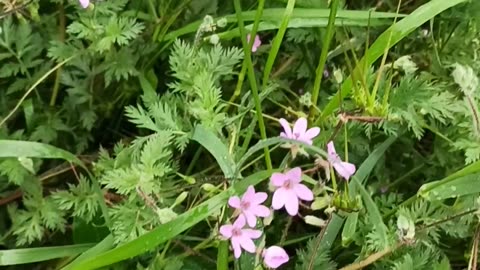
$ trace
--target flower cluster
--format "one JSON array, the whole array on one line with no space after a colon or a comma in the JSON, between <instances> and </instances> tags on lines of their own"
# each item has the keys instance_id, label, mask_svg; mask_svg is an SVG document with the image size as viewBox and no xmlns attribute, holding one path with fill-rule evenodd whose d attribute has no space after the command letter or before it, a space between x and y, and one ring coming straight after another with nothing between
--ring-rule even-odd
<instances>
[{"instance_id":1,"label":"flower cluster","mask_svg":"<svg viewBox=\"0 0 480 270\"><path fill-rule=\"evenodd\" d=\"M299 209L300 201L314 201L314 194L306 185L302 184L302 171L300 167L295 167L283 173L273 173L270 178L270 183L274 188L271 209L265 206L262 204L267 200L268 196L266 192L256 192L253 186L249 186L241 198L237 196L231 197L228 202L229 206L235 209L232 217L237 219L231 224L227 224L220 227L220 233L225 239L230 240L235 258L239 258L243 250L250 253L256 253L256 248L253 240L260 238L263 233L259 230L255 229L257 222L257 218L264 218L268 217L272 214L271 210L278 210L285 208L286 212L291 216L297 216ZM279 119L284 131L280 133L281 137L305 143L309 145L313 145L313 139L319 135L320 129L317 127L307 129L307 119L301 118L294 123L293 130L285 119ZM341 160L335 149L333 142L330 141L327 145L327 156L329 167L332 166L339 175L347 180L354 174L356 170L355 165ZM278 246L272 246L265 249L261 252L265 265L270 268L276 268L289 261L289 257L285 250ZM295 152L301 150L297 145L291 144L286 145Z\"/></svg>"}]
</instances>

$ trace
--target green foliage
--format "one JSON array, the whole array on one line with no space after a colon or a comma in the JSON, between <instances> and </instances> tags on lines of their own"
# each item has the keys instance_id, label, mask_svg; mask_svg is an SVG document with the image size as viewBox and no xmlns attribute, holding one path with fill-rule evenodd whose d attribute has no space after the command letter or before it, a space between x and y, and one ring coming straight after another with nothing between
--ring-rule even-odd
<instances>
[{"instance_id":1,"label":"green foliage","mask_svg":"<svg viewBox=\"0 0 480 270\"><path fill-rule=\"evenodd\" d=\"M321 269L331 270L336 269L336 263L332 262L330 256L329 251L323 248L319 247L318 243L318 239L314 238L309 240L305 248L297 252L298 256L298 263L294 269L300 270Z\"/></svg>"}]
</instances>

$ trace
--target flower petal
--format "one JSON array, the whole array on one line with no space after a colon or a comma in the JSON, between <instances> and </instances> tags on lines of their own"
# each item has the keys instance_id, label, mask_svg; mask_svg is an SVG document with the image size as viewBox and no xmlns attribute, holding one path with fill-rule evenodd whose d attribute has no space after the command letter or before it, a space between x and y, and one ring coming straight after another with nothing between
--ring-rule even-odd
<instances>
[{"instance_id":1,"label":"flower petal","mask_svg":"<svg viewBox=\"0 0 480 270\"><path fill-rule=\"evenodd\" d=\"M356 169L355 165L351 163L345 162L340 162L332 164L338 174L347 180L355 173Z\"/></svg>"},{"instance_id":2,"label":"flower petal","mask_svg":"<svg viewBox=\"0 0 480 270\"><path fill-rule=\"evenodd\" d=\"M302 171L300 167L296 167L286 172L286 175L291 182L294 183L300 183L301 181L301 179Z\"/></svg>"},{"instance_id":3,"label":"flower petal","mask_svg":"<svg viewBox=\"0 0 480 270\"><path fill-rule=\"evenodd\" d=\"M241 202L239 197L238 196L234 196L232 197L228 200L228 204L233 208L236 208L237 209L241 207Z\"/></svg>"},{"instance_id":4,"label":"flower petal","mask_svg":"<svg viewBox=\"0 0 480 270\"><path fill-rule=\"evenodd\" d=\"M294 216L298 214L299 205L299 201L297 196L293 190L288 190L290 191L285 192L285 199L284 197L285 203L285 207L289 215Z\"/></svg>"},{"instance_id":5,"label":"flower petal","mask_svg":"<svg viewBox=\"0 0 480 270\"><path fill-rule=\"evenodd\" d=\"M253 228L255 227L257 222L255 214L251 210L249 211L244 211L243 214L246 219L248 226L252 227Z\"/></svg>"},{"instance_id":6,"label":"flower petal","mask_svg":"<svg viewBox=\"0 0 480 270\"><path fill-rule=\"evenodd\" d=\"M293 187L293 188L297 197L303 200L308 201L312 201L314 197L313 193L309 188L302 184L298 184Z\"/></svg>"},{"instance_id":7,"label":"flower petal","mask_svg":"<svg viewBox=\"0 0 480 270\"><path fill-rule=\"evenodd\" d=\"M333 141L330 141L327 145L327 151L328 155L332 155L335 156L337 155L336 152Z\"/></svg>"},{"instance_id":8,"label":"flower petal","mask_svg":"<svg viewBox=\"0 0 480 270\"><path fill-rule=\"evenodd\" d=\"M257 35L255 36L254 45L255 47L259 47L262 43L259 35Z\"/></svg>"},{"instance_id":9,"label":"flower petal","mask_svg":"<svg viewBox=\"0 0 480 270\"><path fill-rule=\"evenodd\" d=\"M238 259L241 255L241 247L240 242L238 238L239 237L234 237L236 238L232 238L231 243L232 247L234 251L234 257Z\"/></svg>"},{"instance_id":10,"label":"flower petal","mask_svg":"<svg viewBox=\"0 0 480 270\"><path fill-rule=\"evenodd\" d=\"M242 198L243 203L244 202L248 202L251 203L255 197L255 190L253 186L254 185L249 185L251 186L248 186L247 190L244 194Z\"/></svg>"},{"instance_id":11,"label":"flower petal","mask_svg":"<svg viewBox=\"0 0 480 270\"><path fill-rule=\"evenodd\" d=\"M286 135L286 138L292 138L292 131L290 125L287 120L286 120L282 118L279 121L282 126L284 130L284 134Z\"/></svg>"},{"instance_id":12,"label":"flower petal","mask_svg":"<svg viewBox=\"0 0 480 270\"><path fill-rule=\"evenodd\" d=\"M220 234L224 237L228 239L232 237L233 227L233 225L229 224L225 225L222 225L219 230Z\"/></svg>"},{"instance_id":13,"label":"flower petal","mask_svg":"<svg viewBox=\"0 0 480 270\"><path fill-rule=\"evenodd\" d=\"M268 197L267 193L263 192L260 192L256 193L253 200L252 201L253 204L257 205L263 203Z\"/></svg>"},{"instance_id":14,"label":"flower petal","mask_svg":"<svg viewBox=\"0 0 480 270\"><path fill-rule=\"evenodd\" d=\"M274 192L272 200L272 208L276 210L280 209L285 205L286 201L286 195L287 191L283 188L279 188Z\"/></svg>"},{"instance_id":15,"label":"flower petal","mask_svg":"<svg viewBox=\"0 0 480 270\"><path fill-rule=\"evenodd\" d=\"M270 214L270 209L267 207L263 205L259 205L252 209L252 211L256 216L261 217L268 217Z\"/></svg>"},{"instance_id":16,"label":"flower petal","mask_svg":"<svg viewBox=\"0 0 480 270\"><path fill-rule=\"evenodd\" d=\"M252 239L258 239L262 235L262 231L253 229L243 229L242 231L242 235L244 235L249 238Z\"/></svg>"},{"instance_id":17,"label":"flower petal","mask_svg":"<svg viewBox=\"0 0 480 270\"><path fill-rule=\"evenodd\" d=\"M89 6L90 2L89 0L79 0L80 3L83 8L87 8Z\"/></svg>"},{"instance_id":18,"label":"flower petal","mask_svg":"<svg viewBox=\"0 0 480 270\"><path fill-rule=\"evenodd\" d=\"M241 235L243 236L238 238L240 246L245 250L251 253L255 253L255 249L256 250L254 242L249 238L245 235Z\"/></svg>"},{"instance_id":19,"label":"flower petal","mask_svg":"<svg viewBox=\"0 0 480 270\"><path fill-rule=\"evenodd\" d=\"M318 127L314 127L309 129L308 129L302 137L303 138L307 140L311 140L320 134L320 128Z\"/></svg>"},{"instance_id":20,"label":"flower petal","mask_svg":"<svg viewBox=\"0 0 480 270\"><path fill-rule=\"evenodd\" d=\"M271 177L270 176L271 184L276 187L280 187L283 186L284 182L288 180L288 179L287 175L280 173L273 173Z\"/></svg>"},{"instance_id":21,"label":"flower petal","mask_svg":"<svg viewBox=\"0 0 480 270\"><path fill-rule=\"evenodd\" d=\"M245 226L246 222L245 217L243 215L239 215L235 222L233 223L233 227L236 228L241 229Z\"/></svg>"},{"instance_id":22,"label":"flower petal","mask_svg":"<svg viewBox=\"0 0 480 270\"><path fill-rule=\"evenodd\" d=\"M272 246L263 251L264 264L270 268L277 268L281 265L287 262L288 262L289 258L288 254L286 252L283 248L276 246Z\"/></svg>"},{"instance_id":23,"label":"flower petal","mask_svg":"<svg viewBox=\"0 0 480 270\"><path fill-rule=\"evenodd\" d=\"M303 117L300 117L295 123L293 129L293 135L296 136L302 137L306 132L307 128L307 119Z\"/></svg>"}]
</instances>

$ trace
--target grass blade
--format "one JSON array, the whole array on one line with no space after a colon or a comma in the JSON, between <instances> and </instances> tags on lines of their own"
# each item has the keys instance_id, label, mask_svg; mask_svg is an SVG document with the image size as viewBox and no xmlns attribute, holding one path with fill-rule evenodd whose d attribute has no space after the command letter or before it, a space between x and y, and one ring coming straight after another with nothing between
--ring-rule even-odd
<instances>
[{"instance_id":1,"label":"grass blade","mask_svg":"<svg viewBox=\"0 0 480 270\"><path fill-rule=\"evenodd\" d=\"M83 164L76 156L69 152L59 148L46 144L35 142L26 141L8 140L0 140L0 158L9 158L22 157L31 158L54 159L62 159L67 161L73 163L83 166Z\"/></svg>"},{"instance_id":2,"label":"grass blade","mask_svg":"<svg viewBox=\"0 0 480 270\"><path fill-rule=\"evenodd\" d=\"M201 125L197 125L194 131L193 137L192 139L198 142L204 147L213 155L220 167L226 178L233 178L235 170L235 164L227 148L217 136L213 132L209 131L202 126Z\"/></svg>"},{"instance_id":3,"label":"grass blade","mask_svg":"<svg viewBox=\"0 0 480 270\"><path fill-rule=\"evenodd\" d=\"M327 19L329 16L329 9L319 9L295 8L291 15L291 20L304 19L311 19L315 20L323 18ZM164 36L164 41L174 40L179 37L188 34L195 33L202 22L202 20L200 20L189 24L177 30L171 32ZM367 25L368 21L369 11L343 10L339 10L337 13L337 19L341 20L344 19L348 19L362 21ZM264 10L260 20L262 22L274 23L278 26L283 17L284 9L282 8L270 8ZM395 17L395 13L383 12L371 12L371 19L390 19ZM250 21L254 21L256 17L256 11L243 11L241 14L243 21L249 22ZM230 14L222 17L225 17L229 23L238 23L236 14ZM407 15L397 15L403 17Z\"/></svg>"},{"instance_id":4,"label":"grass blade","mask_svg":"<svg viewBox=\"0 0 480 270\"><path fill-rule=\"evenodd\" d=\"M268 83L270 74L281 45L288 25L291 17L295 6L295 0L288 0L288 2L283 15L278 31L274 39L265 65L263 77L262 82L262 90L266 88Z\"/></svg>"},{"instance_id":5,"label":"grass blade","mask_svg":"<svg viewBox=\"0 0 480 270\"><path fill-rule=\"evenodd\" d=\"M447 184L438 185L438 181L425 184L420 188L427 191L423 191L419 193L420 196L428 200L433 201L444 200L450 198L454 198L471 194L480 193L480 186L478 182L480 179L480 174L474 174L455 179ZM437 186L434 188L429 188L432 186Z\"/></svg>"},{"instance_id":6,"label":"grass blade","mask_svg":"<svg viewBox=\"0 0 480 270\"><path fill-rule=\"evenodd\" d=\"M260 133L262 139L267 139L266 130L262 112L261 101L259 96L259 92L255 75L254 71L253 64L251 57L251 46L255 36L256 32L256 26L258 22L256 21L254 25L254 30L250 33L252 38L248 44L246 38L247 34L244 27L244 23L242 15L242 9L240 0L234 0L234 5L238 22L238 26L240 31L245 57L247 68L247 74L251 89L254 100L256 112L256 117L259 125ZM269 149L266 146L264 149L265 161L267 169L272 170L272 166ZM258 6L258 14L257 19L263 14L264 0L260 0Z\"/></svg>"},{"instance_id":7,"label":"grass blade","mask_svg":"<svg viewBox=\"0 0 480 270\"><path fill-rule=\"evenodd\" d=\"M81 244L77 245L61 246L50 247L30 248L18 249L4 250L0 251L0 266L15 265L46 261L49 260L77 255L89 249L94 244Z\"/></svg>"}]
</instances>

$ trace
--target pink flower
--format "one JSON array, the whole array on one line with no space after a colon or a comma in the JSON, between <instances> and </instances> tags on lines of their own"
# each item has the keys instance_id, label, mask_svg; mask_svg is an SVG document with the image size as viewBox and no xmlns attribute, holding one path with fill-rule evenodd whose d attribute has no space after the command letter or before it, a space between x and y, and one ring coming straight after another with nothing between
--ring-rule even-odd
<instances>
[{"instance_id":1,"label":"pink flower","mask_svg":"<svg viewBox=\"0 0 480 270\"><path fill-rule=\"evenodd\" d=\"M240 210L240 215L243 215L247 222L250 227L254 228L256 224L256 217L268 217L270 214L270 210L265 206L261 204L266 200L268 196L265 192L260 192L256 193L254 188L251 184L240 200L239 196L234 196L229 199L228 204L232 207Z\"/></svg>"},{"instance_id":2,"label":"pink flower","mask_svg":"<svg viewBox=\"0 0 480 270\"><path fill-rule=\"evenodd\" d=\"M331 141L327 144L328 160L329 162L337 172L337 173L348 181L351 176L355 173L356 169L355 165L351 163L345 162L342 161L336 152L334 145L332 141Z\"/></svg>"},{"instance_id":3,"label":"pink flower","mask_svg":"<svg viewBox=\"0 0 480 270\"><path fill-rule=\"evenodd\" d=\"M290 127L289 123L285 119L281 118L279 121L283 128L285 132L281 132L280 136L284 138L296 140L312 145L313 143L313 139L320 134L320 128L316 127L311 128L307 130L307 119L302 117L297 120L294 125L293 130Z\"/></svg>"},{"instance_id":4,"label":"pink flower","mask_svg":"<svg viewBox=\"0 0 480 270\"><path fill-rule=\"evenodd\" d=\"M261 41L259 35L256 35L255 38L252 48L252 52L256 52L258 48L261 44ZM251 36L249 33L247 36L247 42L250 43L250 40Z\"/></svg>"},{"instance_id":5,"label":"pink flower","mask_svg":"<svg viewBox=\"0 0 480 270\"><path fill-rule=\"evenodd\" d=\"M242 248L246 251L251 253L255 253L256 249L255 245L252 239L256 239L260 237L262 233L261 231L252 229L243 229L246 223L245 218L241 214L233 224L224 225L220 227L220 232L225 238L230 239L232 248L234 251L234 256L238 259L241 255Z\"/></svg>"},{"instance_id":6,"label":"pink flower","mask_svg":"<svg viewBox=\"0 0 480 270\"><path fill-rule=\"evenodd\" d=\"M264 260L265 265L270 268L277 268L281 265L289 261L289 257L285 250L283 248L276 246L271 246L263 251L262 256Z\"/></svg>"},{"instance_id":7,"label":"pink flower","mask_svg":"<svg viewBox=\"0 0 480 270\"><path fill-rule=\"evenodd\" d=\"M79 0L80 3L83 8L87 8L90 4L90 1L88 0Z\"/></svg>"},{"instance_id":8,"label":"pink flower","mask_svg":"<svg viewBox=\"0 0 480 270\"><path fill-rule=\"evenodd\" d=\"M274 193L272 201L272 207L277 210L285 206L285 208L290 216L294 216L298 213L299 205L299 199L307 201L312 201L314 197L312 192L309 188L302 184L300 184L302 171L298 166L285 173L273 173L271 177L271 182L273 186L278 187Z\"/></svg>"}]
</instances>

